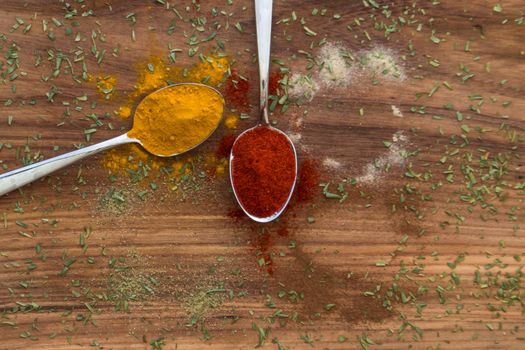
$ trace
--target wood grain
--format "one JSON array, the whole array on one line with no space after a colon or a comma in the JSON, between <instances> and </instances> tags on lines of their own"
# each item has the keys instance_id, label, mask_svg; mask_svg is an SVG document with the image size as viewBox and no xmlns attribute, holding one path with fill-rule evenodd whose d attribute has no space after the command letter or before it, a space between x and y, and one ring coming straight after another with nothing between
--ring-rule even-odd
<instances>
[{"instance_id":1,"label":"wood grain","mask_svg":"<svg viewBox=\"0 0 525 350\"><path fill-rule=\"evenodd\" d=\"M125 176L112 183L102 163L103 155L86 160L0 199L0 217L5 212L7 225L0 222L0 327L1 349L151 348L150 341L164 337L164 349L248 349L257 345L258 336L252 325L270 329L264 348L277 348L274 338L287 349L361 349L359 338L366 334L375 342L369 349L516 349L524 347L520 269L525 247L522 237L522 195L512 187L524 180L522 141L508 141L514 131L521 138L525 127L524 29L515 21L524 15L522 0L504 1L502 14L492 10L495 3L448 1L439 2L376 1L393 11L389 19L359 1L275 1L272 58L279 59L294 72L305 72L308 62L300 50L316 53L321 39L339 43L355 53L379 46L390 49L401 60L408 79L373 85L371 77L362 77L343 88L322 88L312 101L271 116L280 128L300 135L301 158L335 159L343 165L337 170L322 168L321 182L333 182L359 177L368 164L388 152L383 142L400 130L407 136L406 150L419 152L400 167L394 167L373 185L347 185L348 199L342 203L318 195L311 203L294 205L279 222L264 227L227 215L237 208L226 177L217 177L185 201L161 188L144 202L137 201L122 215L112 215L100 209L100 198L109 187L132 188ZM253 59L256 52L253 7L251 1L205 1L198 6L186 0L173 5L184 19L154 1L129 0L70 2L79 11L72 36L64 36L64 27L56 28L50 18L63 19L65 2L3 1L0 5L0 31L8 36L1 44L3 54L14 42L19 48L19 76L14 94L7 78L0 90L0 102L13 101L0 107L0 165L18 168L27 143L30 160L50 157L74 149L75 144L87 144L83 131L93 122L88 116L95 112L105 124L93 136L90 144L114 137L131 125L111 114L134 88L138 68L151 54L167 56L168 44L185 51L177 54L176 67L191 67L199 58L187 56L187 38L194 33L197 17L206 17L205 32L216 30L235 69L257 87L258 71ZM445 165L440 162L446 149L472 153L472 166L479 170L479 157L486 153L492 163L498 153L508 153L505 200L499 200L494 192L486 195L498 213L462 202L457 192L465 188L461 168L465 160L450 154ZM107 293L114 270L108 266L111 257L126 257L127 267L144 276L155 276L161 283L154 295L130 303L130 313L115 310L115 301L96 300L95 294ZM73 57L80 46L86 51L84 58L91 75L110 74L118 78L118 95L106 102L97 93L94 82L78 84L64 70L58 78L42 81L54 71L46 49ZM204 323L191 327L187 301L197 293L215 288L232 289L236 297L219 296L217 307L207 311ZM508 306L495 285L481 286L472 282L478 269L484 280L488 272L502 280L515 276L504 292L518 296ZM387 38L373 25L401 17L412 23ZM203 147L192 153L196 158L211 153L227 130L223 128ZM92 31L106 38L97 42L98 50L107 50L101 65L90 52ZM391 288L415 296L404 303L399 292L392 296L393 312L386 311L382 305ZM27 34L9 31L17 16L33 26ZM410 164L416 173L432 172L429 182L403 176ZM92 229L84 254L78 240L86 226ZM60 276L66 255L78 257L65 276ZM57 36L53 42L41 31L44 18ZM284 327L270 317L279 309L288 315ZM217 41L200 43L199 52L209 55ZM400 193L407 183L422 192L404 193L405 202L399 203ZM54 84L59 91L53 104L47 101L46 94ZM273 261L270 274L258 265L261 257ZM450 165L455 171L455 183L447 183L444 173ZM461 64L476 74L463 84ZM19 310L21 303L38 303L39 310ZM95 325L84 320L93 304ZM257 88L250 91L251 106L257 106ZM446 265L463 254L465 258L453 269ZM391 105L399 107L405 117L393 117ZM304 294L297 303L290 301L291 291ZM317 36L306 36L300 18ZM442 41L438 46L430 40L432 29ZM438 285L446 289L442 304L436 291ZM326 16L312 15L313 8L326 9ZM253 119L240 122L239 131L252 125ZM138 20L133 27L126 17L133 12ZM450 283L452 271L461 279L458 285ZM470 95L484 96L478 112L471 110L481 102ZM281 22L295 11L298 21ZM461 147L461 133L468 135L469 144ZM454 111L460 111L467 119L458 123ZM42 55L42 65L35 68L35 55ZM441 181L444 185L432 192L430 185ZM430 98L428 94L437 83L441 88ZM167 34L169 23L176 23L173 35ZM426 114L410 112L424 105ZM73 41L77 30L83 35L80 42ZM432 58L441 62L436 68L428 64ZM81 73L81 63L74 63L75 74ZM211 16L213 6L225 14ZM15 118L11 127L5 122L10 114ZM205 342L203 326L212 338ZM424 330L421 337L410 324ZM466 133L460 127L466 123L471 129ZM326 304L335 304L333 310L325 311ZM67 101L73 113L65 115ZM476 126L490 131L478 134ZM243 34L233 27L240 22ZM76 99L87 94L87 103ZM90 9L95 16L81 16ZM450 144L451 134L460 141ZM450 81L453 91L442 85ZM297 311L297 322L289 319ZM407 244L398 244L407 235ZM302 118L302 128L294 126ZM409 42L416 54L410 55Z\"/></svg>"}]
</instances>

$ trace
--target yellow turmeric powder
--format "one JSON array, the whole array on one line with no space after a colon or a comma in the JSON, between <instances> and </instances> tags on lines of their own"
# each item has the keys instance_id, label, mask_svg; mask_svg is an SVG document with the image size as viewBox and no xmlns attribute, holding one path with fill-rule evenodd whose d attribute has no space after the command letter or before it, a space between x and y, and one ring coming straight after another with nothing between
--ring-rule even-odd
<instances>
[{"instance_id":1,"label":"yellow turmeric powder","mask_svg":"<svg viewBox=\"0 0 525 350\"><path fill-rule=\"evenodd\" d=\"M105 99L108 100L114 95L116 83L117 83L116 78L110 75L107 75L103 76L98 76L96 79L97 91L104 96Z\"/></svg>"},{"instance_id":2,"label":"yellow turmeric powder","mask_svg":"<svg viewBox=\"0 0 525 350\"><path fill-rule=\"evenodd\" d=\"M168 66L161 57L152 55L148 59L147 64L143 63L138 66L139 75L136 83L134 86L134 91L129 94L127 103L119 108L116 112L121 118L126 118L130 117L133 103L136 99L160 88L167 86L167 81L182 82L186 81L206 84L212 86L218 86L229 68L229 62L227 58L213 55L205 57L202 61L187 71L187 75L182 76L182 69L172 66Z\"/></svg>"},{"instance_id":3,"label":"yellow turmeric powder","mask_svg":"<svg viewBox=\"0 0 525 350\"><path fill-rule=\"evenodd\" d=\"M120 107L116 112L123 119L129 118L131 115L133 105L137 99L149 93L168 85L167 80L171 79L174 74L176 73L177 69L172 69L166 65L162 58L153 55L148 58L148 63L143 63L137 65L138 71L138 77L133 90L128 96L128 100L126 104Z\"/></svg>"},{"instance_id":4,"label":"yellow turmeric powder","mask_svg":"<svg viewBox=\"0 0 525 350\"><path fill-rule=\"evenodd\" d=\"M134 103L141 97L167 85L169 81L178 83L183 82L203 82L207 85L216 86L220 84L229 68L229 62L227 58L215 54L206 56L195 65L184 70L180 67L167 64L160 56L153 54L144 61L136 65L137 78L132 91L128 94L116 112L118 116L124 119L131 116ZM133 145L127 145L107 152L102 162L103 166L113 175L120 175L132 178L135 182L154 178L160 175L167 175L170 182L178 183L178 177L193 171L194 167L186 165L194 161L186 156L174 158L162 158L152 156L141 147ZM238 116L231 115L225 121L225 125L229 128L234 128L237 123ZM211 160L205 164L205 168L215 169L217 160ZM216 172L218 174L224 171L226 164L220 164ZM160 171L160 168L174 169L172 172ZM200 163L195 159L196 164Z\"/></svg>"},{"instance_id":5,"label":"yellow turmeric powder","mask_svg":"<svg viewBox=\"0 0 525 350\"><path fill-rule=\"evenodd\" d=\"M226 118L224 124L228 129L232 129L232 130L237 128L238 120L239 120L238 116L234 114L231 114L227 117Z\"/></svg>"},{"instance_id":6,"label":"yellow turmeric powder","mask_svg":"<svg viewBox=\"0 0 525 350\"><path fill-rule=\"evenodd\" d=\"M188 71L188 79L193 82L203 83L208 85L215 86L222 82L224 75L229 69L229 63L226 57L213 56L209 56L204 58L201 62Z\"/></svg>"},{"instance_id":7,"label":"yellow turmeric powder","mask_svg":"<svg viewBox=\"0 0 525 350\"><path fill-rule=\"evenodd\" d=\"M135 90L132 97L137 97L155 90L167 85L166 81L167 81L171 73L170 67L167 67L163 59L157 56L150 56L148 62L145 66L145 69L141 69L140 72L137 83L135 85Z\"/></svg>"},{"instance_id":8,"label":"yellow turmeric powder","mask_svg":"<svg viewBox=\"0 0 525 350\"><path fill-rule=\"evenodd\" d=\"M221 95L212 89L202 85L192 84L175 85L150 94L139 104L135 112L133 128L128 135L139 140L146 150L154 154L162 156L170 156L184 152L196 146L206 139L218 126L224 112L224 101Z\"/></svg>"},{"instance_id":9,"label":"yellow turmeric powder","mask_svg":"<svg viewBox=\"0 0 525 350\"><path fill-rule=\"evenodd\" d=\"M188 174L192 168L184 165L193 161L193 157L189 155L173 158L157 157L153 157L137 144L128 144L123 146L109 150L104 157L103 164L105 168L109 170L111 174L128 175L132 173L139 175L147 176L150 172L154 172L153 177L157 177L161 168L171 168L170 178L174 178L183 175Z\"/></svg>"}]
</instances>

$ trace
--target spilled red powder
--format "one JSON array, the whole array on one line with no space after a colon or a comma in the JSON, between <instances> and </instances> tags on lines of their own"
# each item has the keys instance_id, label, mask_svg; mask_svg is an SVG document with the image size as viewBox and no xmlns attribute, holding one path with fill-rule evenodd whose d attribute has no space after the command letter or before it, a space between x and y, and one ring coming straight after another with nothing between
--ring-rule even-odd
<instances>
[{"instance_id":1,"label":"spilled red powder","mask_svg":"<svg viewBox=\"0 0 525 350\"><path fill-rule=\"evenodd\" d=\"M290 238L294 236L296 226L290 223L288 215L282 216L279 220L269 223L263 224L250 220L242 210L237 207L229 210L226 215L235 224L237 228L242 228L241 232L246 233L246 242L254 258L253 262L260 270L268 273L271 277L275 271L274 260L277 253L275 249L277 245L286 246Z\"/></svg>"},{"instance_id":2,"label":"spilled red powder","mask_svg":"<svg viewBox=\"0 0 525 350\"><path fill-rule=\"evenodd\" d=\"M227 158L229 158L231 150L232 147L234 142L235 142L236 136L232 134L228 134L228 135L223 136L220 140L215 154L218 159Z\"/></svg>"},{"instance_id":3,"label":"spilled red powder","mask_svg":"<svg viewBox=\"0 0 525 350\"><path fill-rule=\"evenodd\" d=\"M260 268L265 270L269 275L273 275L274 271L273 251L272 251L276 244L283 243L285 239L290 236L290 232L286 222L280 222L277 227L272 227L263 231L258 233L255 239L251 240L251 244L257 253L257 263ZM264 259L264 264L261 265L260 259Z\"/></svg>"},{"instance_id":4,"label":"spilled red powder","mask_svg":"<svg viewBox=\"0 0 525 350\"><path fill-rule=\"evenodd\" d=\"M291 273L288 271L280 271L288 268L281 269L278 261L273 261L279 256L276 247L280 245L284 246L288 243L289 239L294 237L297 227L293 223L289 221L295 214L295 210L302 204L312 202L319 191L320 171L320 163L306 155L299 165L298 178L295 190L293 202L294 206L288 208L284 216L277 221L269 224L261 224L254 222L248 218L240 208L235 208L230 210L227 215L239 227L243 227L247 235L249 247L254 254L254 263L263 271L274 277Z\"/></svg>"},{"instance_id":5,"label":"spilled red powder","mask_svg":"<svg viewBox=\"0 0 525 350\"><path fill-rule=\"evenodd\" d=\"M231 209L227 214L227 216L237 221L241 219L246 218L246 216L242 209L241 209L235 208L237 209Z\"/></svg>"},{"instance_id":6,"label":"spilled red powder","mask_svg":"<svg viewBox=\"0 0 525 350\"><path fill-rule=\"evenodd\" d=\"M283 78L284 74L283 73L279 71L274 71L276 72L272 72L269 78L269 82L268 87L270 96L271 95L277 95L277 91L279 87L279 81Z\"/></svg>"},{"instance_id":7,"label":"spilled red powder","mask_svg":"<svg viewBox=\"0 0 525 350\"><path fill-rule=\"evenodd\" d=\"M277 234L282 237L288 237L290 233L287 227L282 227L277 230Z\"/></svg>"},{"instance_id":8,"label":"spilled red powder","mask_svg":"<svg viewBox=\"0 0 525 350\"><path fill-rule=\"evenodd\" d=\"M320 181L319 166L318 162L310 158L306 158L301 162L299 170L297 185L295 193L295 198L296 202L305 202L313 199L313 198L318 191L319 181Z\"/></svg>"},{"instance_id":9,"label":"spilled red powder","mask_svg":"<svg viewBox=\"0 0 525 350\"><path fill-rule=\"evenodd\" d=\"M267 272L271 275L274 273L273 262L269 250L273 244L273 240L270 232L265 232L257 237L256 243L256 247L260 249L262 256L261 256L264 260L264 266Z\"/></svg>"},{"instance_id":10,"label":"spilled red powder","mask_svg":"<svg viewBox=\"0 0 525 350\"><path fill-rule=\"evenodd\" d=\"M293 237L296 228L288 222L289 218L294 216L294 210L298 205L312 201L318 192L320 177L320 166L318 162L310 158L304 158L300 164L299 168L298 181L296 185L293 202L294 206L290 206L287 210L287 215L281 217L279 221L271 224L264 224L265 230L261 233L261 224L249 220L242 210L238 208L230 210L226 215L239 225L243 225L250 233L250 243L251 249L256 252L256 264L263 270L267 272L270 276L274 275L275 271L273 252L276 245L285 242L291 237ZM265 260L261 266L261 259Z\"/></svg>"},{"instance_id":11,"label":"spilled red powder","mask_svg":"<svg viewBox=\"0 0 525 350\"><path fill-rule=\"evenodd\" d=\"M249 98L248 94L250 89L250 83L246 80L240 77L236 70L232 70L230 78L226 81L225 92L225 98L229 104L233 106L239 110L245 112L249 110Z\"/></svg>"}]
</instances>

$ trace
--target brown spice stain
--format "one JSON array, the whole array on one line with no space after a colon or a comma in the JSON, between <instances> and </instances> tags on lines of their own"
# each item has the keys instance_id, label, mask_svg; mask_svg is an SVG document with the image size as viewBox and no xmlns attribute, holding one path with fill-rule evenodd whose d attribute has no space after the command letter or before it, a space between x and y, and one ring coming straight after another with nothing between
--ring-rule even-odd
<instances>
[{"instance_id":1,"label":"brown spice stain","mask_svg":"<svg viewBox=\"0 0 525 350\"><path fill-rule=\"evenodd\" d=\"M378 286L386 283L375 280L361 272L349 274L335 270L314 261L314 256L306 252L297 240L298 224L293 221L293 213L289 212L278 221L264 225L258 224L246 218L240 210L232 210L229 214L235 221L251 253L257 261L264 258L264 265L258 269L266 272L267 282L263 294L271 295L276 307L282 309L284 313L290 315L297 311L299 321L315 321L319 314L336 313L338 318L350 324L354 324L366 322L380 322L392 316L394 310L389 310L383 306L383 299L377 296L372 297L363 295L363 291L373 291ZM287 246L292 240L297 242L297 246L291 249ZM331 304L335 304L333 310L328 311L324 308ZM279 252L284 252L286 256L280 256ZM282 292L287 293L283 298Z\"/></svg>"},{"instance_id":2,"label":"brown spice stain","mask_svg":"<svg viewBox=\"0 0 525 350\"><path fill-rule=\"evenodd\" d=\"M350 275L343 272L339 272L314 262L311 255L307 253L300 247L295 247L283 262L278 261L273 278L269 288L274 296L282 290L298 292L305 297L296 304L289 301L285 308L297 309L303 318L313 320L317 318L316 313L324 314L334 312L338 313L338 317L350 324L369 322L379 322L392 316L393 312L383 307L381 298L365 296L362 292L375 290L376 286L384 284L369 277L365 278L363 273L354 273ZM335 304L333 310L328 311L324 308L331 304ZM283 264L287 266L279 266Z\"/></svg>"},{"instance_id":3,"label":"brown spice stain","mask_svg":"<svg viewBox=\"0 0 525 350\"><path fill-rule=\"evenodd\" d=\"M387 216L391 222L390 226L394 231L401 236L405 235L414 236L420 235L423 229L423 222L417 218L417 215L422 213L424 206L429 203L422 200L416 193L408 194L403 190L401 185L388 189L377 186L369 186L360 184L355 188L351 188L347 200L352 203L359 203L363 205L367 203L373 203L375 208L380 208L388 214ZM402 191L404 198L404 203L400 203L400 194ZM365 196L360 195L362 192Z\"/></svg>"}]
</instances>

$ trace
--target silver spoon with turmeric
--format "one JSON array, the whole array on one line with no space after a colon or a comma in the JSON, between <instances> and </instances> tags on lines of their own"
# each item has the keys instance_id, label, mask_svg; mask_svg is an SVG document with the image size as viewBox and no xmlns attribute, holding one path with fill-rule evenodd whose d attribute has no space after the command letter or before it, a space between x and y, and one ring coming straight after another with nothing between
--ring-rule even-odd
<instances>
[{"instance_id":1,"label":"silver spoon with turmeric","mask_svg":"<svg viewBox=\"0 0 525 350\"><path fill-rule=\"evenodd\" d=\"M171 84L148 95L136 106L134 113L133 128L128 132L118 137L14 170L0 175L0 196L36 180L86 157L119 145L131 143L138 143L151 154L162 157L169 157L179 155L193 149L201 144L211 136L220 124L224 113L224 99L220 92L213 88L202 84L194 83ZM190 103L198 97L199 103Z\"/></svg>"}]
</instances>

